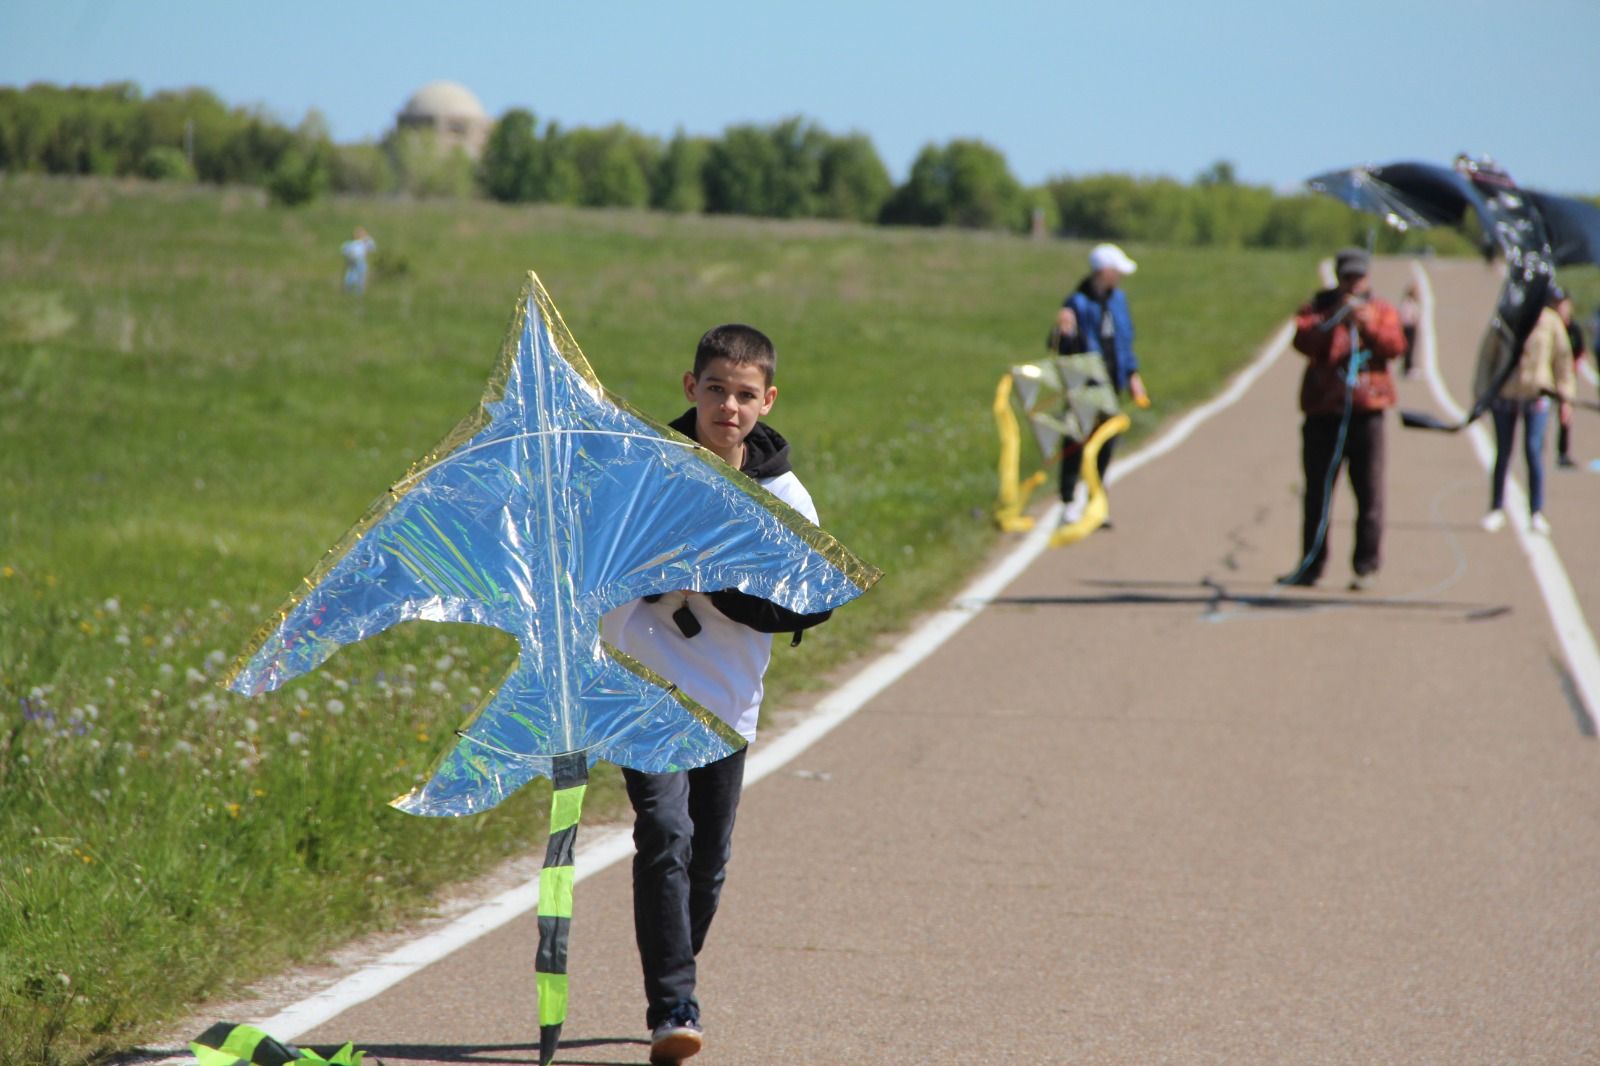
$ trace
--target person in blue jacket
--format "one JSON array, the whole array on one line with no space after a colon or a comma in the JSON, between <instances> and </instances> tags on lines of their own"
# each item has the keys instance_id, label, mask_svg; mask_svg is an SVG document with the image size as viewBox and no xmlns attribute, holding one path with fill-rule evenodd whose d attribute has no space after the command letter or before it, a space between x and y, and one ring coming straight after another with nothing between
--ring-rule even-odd
<instances>
[{"instance_id":1,"label":"person in blue jacket","mask_svg":"<svg viewBox=\"0 0 1600 1066\"><path fill-rule=\"evenodd\" d=\"M1088 256L1089 274L1063 302L1050 338L1056 352L1063 356L1098 354L1087 388L1094 391L1098 422L1116 415L1119 395L1126 392L1140 408L1150 405L1134 350L1134 330L1127 298L1120 285L1123 278L1133 274L1138 266L1119 246L1107 243L1095 246ZM1069 441L1063 451L1060 474L1060 495L1064 504L1063 523L1076 521L1088 499L1084 486L1080 483L1080 450ZM1116 438L1110 438L1100 449L1097 466L1103 482L1109 467ZM1084 440L1095 427L1087 425Z\"/></svg>"}]
</instances>

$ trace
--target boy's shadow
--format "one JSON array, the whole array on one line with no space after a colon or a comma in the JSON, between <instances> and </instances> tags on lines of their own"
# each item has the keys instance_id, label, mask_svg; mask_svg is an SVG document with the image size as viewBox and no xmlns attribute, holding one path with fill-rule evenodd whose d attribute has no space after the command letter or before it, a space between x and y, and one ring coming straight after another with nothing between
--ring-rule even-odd
<instances>
[{"instance_id":1,"label":"boy's shadow","mask_svg":"<svg viewBox=\"0 0 1600 1066\"><path fill-rule=\"evenodd\" d=\"M485 1045L447 1044L443 1045L370 1043L357 1040L354 1047L366 1051L369 1064L375 1059L386 1065L411 1062L430 1063L450 1063L519 1066L536 1066L539 1058L538 1042ZM648 1049L649 1041L638 1037L596 1037L577 1039L562 1039L554 1063L560 1066L641 1066L645 1057L622 1060L607 1059L571 1058L566 1053L583 1049L622 1045L633 1045ZM318 1054L333 1055L338 1046L314 1047Z\"/></svg>"}]
</instances>

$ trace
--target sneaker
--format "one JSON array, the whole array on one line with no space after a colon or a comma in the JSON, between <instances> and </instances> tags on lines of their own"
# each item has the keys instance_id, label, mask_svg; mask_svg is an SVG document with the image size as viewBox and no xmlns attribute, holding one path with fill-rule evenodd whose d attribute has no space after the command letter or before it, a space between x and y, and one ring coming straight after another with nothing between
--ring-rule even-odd
<instances>
[{"instance_id":1,"label":"sneaker","mask_svg":"<svg viewBox=\"0 0 1600 1066\"><path fill-rule=\"evenodd\" d=\"M1354 592L1362 592L1369 591L1375 586L1377 579L1376 571L1363 574L1356 574L1349 583L1348 590Z\"/></svg>"},{"instance_id":2,"label":"sneaker","mask_svg":"<svg viewBox=\"0 0 1600 1066\"><path fill-rule=\"evenodd\" d=\"M1557 457L1556 465L1561 468L1572 468L1577 465L1570 455L1562 454Z\"/></svg>"},{"instance_id":3,"label":"sneaker","mask_svg":"<svg viewBox=\"0 0 1600 1066\"><path fill-rule=\"evenodd\" d=\"M1551 527L1549 522L1541 512L1535 512L1530 519L1529 527L1531 532L1543 535L1549 535L1551 532Z\"/></svg>"},{"instance_id":4,"label":"sneaker","mask_svg":"<svg viewBox=\"0 0 1600 1066\"><path fill-rule=\"evenodd\" d=\"M698 1020L698 1013L694 1006L686 1003L676 1008L670 1016L652 1031L650 1059L651 1066L673 1066L694 1055L703 1047L703 1031Z\"/></svg>"},{"instance_id":5,"label":"sneaker","mask_svg":"<svg viewBox=\"0 0 1600 1066\"><path fill-rule=\"evenodd\" d=\"M1481 527L1485 532L1494 533L1500 531L1506 525L1506 518L1503 510L1496 509L1487 513L1480 522Z\"/></svg>"},{"instance_id":6,"label":"sneaker","mask_svg":"<svg viewBox=\"0 0 1600 1066\"><path fill-rule=\"evenodd\" d=\"M1289 587L1303 587L1307 588L1314 587L1319 579L1319 575L1308 573L1292 573L1276 578L1276 584Z\"/></svg>"}]
</instances>

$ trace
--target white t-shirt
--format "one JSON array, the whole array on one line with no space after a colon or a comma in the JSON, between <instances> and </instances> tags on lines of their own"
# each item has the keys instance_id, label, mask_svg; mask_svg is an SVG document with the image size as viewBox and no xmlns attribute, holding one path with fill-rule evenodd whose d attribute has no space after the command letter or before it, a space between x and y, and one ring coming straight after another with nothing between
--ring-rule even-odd
<instances>
[{"instance_id":1,"label":"white t-shirt","mask_svg":"<svg viewBox=\"0 0 1600 1066\"><path fill-rule=\"evenodd\" d=\"M671 682L750 741L755 739L764 685L764 673L770 659L772 636L731 620L714 607L708 596L691 592L687 602L703 629L693 638L685 638L671 616L682 602L671 594L652 604L640 599L619 606L603 617L602 638ZM818 521L813 501L799 479L791 471L757 482L813 522Z\"/></svg>"}]
</instances>

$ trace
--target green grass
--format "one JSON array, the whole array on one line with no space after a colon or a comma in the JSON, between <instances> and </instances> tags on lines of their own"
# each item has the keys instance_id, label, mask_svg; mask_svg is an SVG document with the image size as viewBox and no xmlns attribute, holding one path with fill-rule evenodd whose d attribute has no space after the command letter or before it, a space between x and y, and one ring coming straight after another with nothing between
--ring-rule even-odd
<instances>
[{"instance_id":1,"label":"green grass","mask_svg":"<svg viewBox=\"0 0 1600 1066\"><path fill-rule=\"evenodd\" d=\"M426 908L431 891L533 845L543 834L545 789L534 787L481 818L413 820L383 806L415 781L475 699L502 674L515 648L503 635L462 626L407 626L339 654L317 673L259 701L240 700L215 685L221 671L326 549L422 453L476 405L526 269L537 268L603 382L662 419L684 409L678 380L703 329L728 319L758 324L780 346L779 400L771 419L795 444L795 462L830 530L889 576L797 649L776 648L768 707L797 693L950 594L994 545L992 388L1008 364L1037 357L1061 297L1080 277L1083 246L991 235L500 206L335 200L295 212L269 209L250 191L16 178L0 180L0 950L0 1063L74 1062L126 1046L196 1001L318 954L356 932L399 924ZM1311 288L1315 255L1133 248L1142 269L1129 283L1154 410L1135 413L1135 435L1210 394ZM337 246L358 223L375 233L381 258L364 300L340 293ZM621 805L614 774L599 775L592 816L616 815Z\"/></svg>"}]
</instances>

